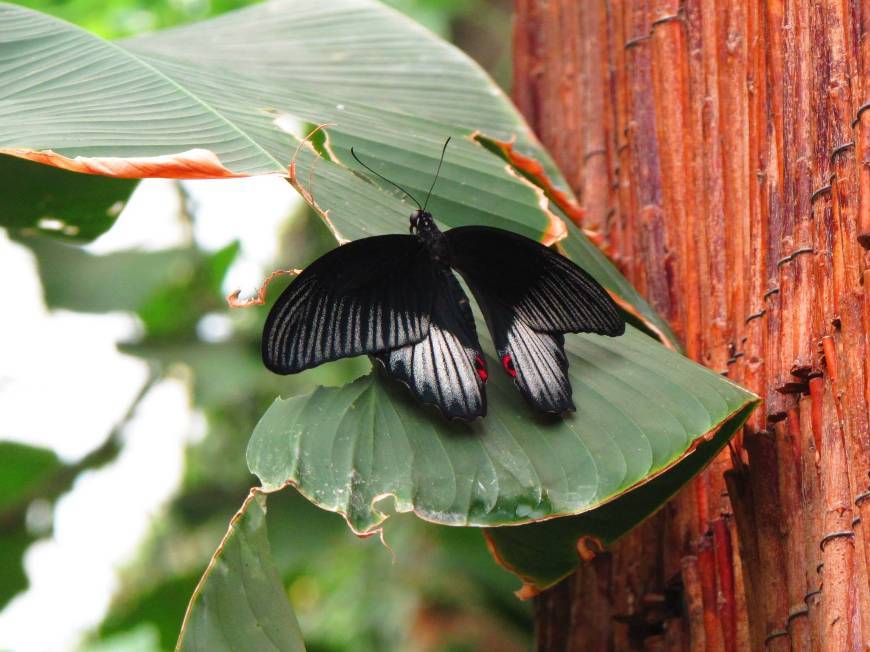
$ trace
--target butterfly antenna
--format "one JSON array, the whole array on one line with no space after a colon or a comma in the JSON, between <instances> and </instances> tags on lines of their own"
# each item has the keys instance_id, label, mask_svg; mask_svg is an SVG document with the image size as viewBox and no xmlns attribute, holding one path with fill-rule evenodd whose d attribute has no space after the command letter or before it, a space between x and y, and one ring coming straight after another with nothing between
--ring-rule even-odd
<instances>
[{"instance_id":1,"label":"butterfly antenna","mask_svg":"<svg viewBox=\"0 0 870 652\"><path fill-rule=\"evenodd\" d=\"M432 192L437 181L444 158L446 148L450 141L452 137L448 137L444 143L442 150L441 155L438 166L436 171L435 176L431 185L422 209L424 213Z\"/></svg>"},{"instance_id":2,"label":"butterfly antenna","mask_svg":"<svg viewBox=\"0 0 870 652\"><path fill-rule=\"evenodd\" d=\"M350 150L354 159L361 165L370 172L398 189L408 196L418 207L421 211L424 210L417 199L406 190L394 182L377 172L360 160L354 151L352 146Z\"/></svg>"}]
</instances>

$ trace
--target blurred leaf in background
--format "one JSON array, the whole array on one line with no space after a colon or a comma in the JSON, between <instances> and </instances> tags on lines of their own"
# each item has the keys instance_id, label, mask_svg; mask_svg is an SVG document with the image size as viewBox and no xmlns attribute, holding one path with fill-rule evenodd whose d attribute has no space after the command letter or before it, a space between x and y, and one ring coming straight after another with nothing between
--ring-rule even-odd
<instances>
[{"instance_id":1,"label":"blurred leaf in background","mask_svg":"<svg viewBox=\"0 0 870 652\"><path fill-rule=\"evenodd\" d=\"M0 442L0 531L3 535L0 539L0 608L4 607L14 595L27 587L27 580L22 563L22 558L26 549L40 534L37 528L43 529L51 522L45 518L36 526L27 523L27 509L35 504L34 510L41 510L44 516L51 516L47 513L46 496L63 465L53 451L10 442Z\"/></svg>"},{"instance_id":2,"label":"blurred leaf in background","mask_svg":"<svg viewBox=\"0 0 870 652\"><path fill-rule=\"evenodd\" d=\"M202 414L205 432L188 447L182 488L134 561L124 570L121 587L103 624L84 649L105 651L114 640L120 648L172 650L188 599L228 521L255 480L246 469L244 453L252 428L276 394L291 395L310 391L316 384L340 385L368 371L369 363L363 358L328 364L307 375L284 378L263 372L259 356L259 334L267 307L231 311L223 300L222 281L238 252L237 243L209 253L195 243L154 251L130 250L98 255L46 238L20 239L34 253L48 306L83 312L133 311L142 325L140 338L121 347L124 352L147 359L154 377L184 377L190 382L193 408ZM425 649L465 649L442 647L452 642L475 643L468 649L521 650L531 623L527 607L513 598L514 579L494 564L478 531L438 528L410 518L396 519L386 533L398 561L376 540L361 541L349 533L341 517L320 510L292 491L270 497L269 532L277 565L300 620L309 650L402 650L414 641ZM34 464L18 463L13 455L0 455L0 467L9 463L28 470L26 485L5 474L17 495L2 486L3 514L16 510L18 521L4 539L3 566L15 575L4 582L5 600L25 586L19 557L34 537L25 525L26 505L39 495L55 497L70 487L75 475L60 464L51 452L13 445ZM335 243L320 221L303 206L287 220L281 241L282 265L302 266ZM201 327L203 320L225 320L230 327L218 338ZM99 462L108 462L121 444L116 436L104 446ZM268 294L273 300L280 292L280 281ZM96 459L81 466L94 467Z\"/></svg>"},{"instance_id":3,"label":"blurred leaf in background","mask_svg":"<svg viewBox=\"0 0 870 652\"><path fill-rule=\"evenodd\" d=\"M114 224L138 182L130 179L110 179L94 176L87 176L40 164L0 155L0 214L9 230L18 233L38 233L72 241L91 241L106 231ZM41 197L38 202L21 202L20 196Z\"/></svg>"}]
</instances>

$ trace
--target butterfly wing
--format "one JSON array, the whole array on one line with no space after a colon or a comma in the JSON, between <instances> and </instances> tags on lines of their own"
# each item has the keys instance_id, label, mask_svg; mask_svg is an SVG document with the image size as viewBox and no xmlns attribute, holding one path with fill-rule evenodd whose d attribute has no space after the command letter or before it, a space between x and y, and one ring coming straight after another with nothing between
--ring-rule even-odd
<instances>
[{"instance_id":1,"label":"butterfly wing","mask_svg":"<svg viewBox=\"0 0 870 652\"><path fill-rule=\"evenodd\" d=\"M533 240L505 230L491 227L470 226L454 228L446 232L451 252L451 265L459 271L476 293L480 292L513 310L524 323L536 331L553 333L588 332L612 336L624 333L625 322L619 309L603 287L585 271L565 257Z\"/></svg>"},{"instance_id":2,"label":"butterfly wing","mask_svg":"<svg viewBox=\"0 0 870 652\"><path fill-rule=\"evenodd\" d=\"M569 332L587 332L615 336L624 333L625 323L619 309L604 289L590 275L566 258L537 242L505 230L487 227L458 227L446 232L450 248L451 263L464 277L483 311L504 369L512 377L523 396L538 410L549 413L560 413L574 409L563 334Z\"/></svg>"},{"instance_id":3,"label":"butterfly wing","mask_svg":"<svg viewBox=\"0 0 870 652\"><path fill-rule=\"evenodd\" d=\"M564 336L559 333L542 333L528 326L509 309L496 302L489 302L478 292L476 298L485 317L504 371L512 378L523 396L539 411L557 414L575 410L570 382L567 375L568 361L564 349Z\"/></svg>"},{"instance_id":4,"label":"butterfly wing","mask_svg":"<svg viewBox=\"0 0 870 652\"><path fill-rule=\"evenodd\" d=\"M486 401L484 389L487 374L468 299L449 268L436 272L436 284L428 335L421 341L375 355L389 375L404 383L422 403L436 405L446 418L469 421L486 415Z\"/></svg>"},{"instance_id":5,"label":"butterfly wing","mask_svg":"<svg viewBox=\"0 0 870 652\"><path fill-rule=\"evenodd\" d=\"M407 235L384 235L356 240L332 250L312 263L287 287L274 304L265 323L261 345L263 361L270 370L282 374L295 373L337 359L392 349L422 340L429 333L434 267L429 256L417 238Z\"/></svg>"}]
</instances>

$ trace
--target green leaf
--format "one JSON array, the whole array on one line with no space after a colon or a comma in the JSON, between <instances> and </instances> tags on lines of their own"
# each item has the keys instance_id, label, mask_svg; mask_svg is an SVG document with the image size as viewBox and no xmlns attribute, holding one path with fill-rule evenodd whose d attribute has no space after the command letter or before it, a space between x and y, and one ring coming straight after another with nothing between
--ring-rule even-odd
<instances>
[{"instance_id":1,"label":"green leaf","mask_svg":"<svg viewBox=\"0 0 870 652\"><path fill-rule=\"evenodd\" d=\"M23 560L24 555L31 544L36 540L35 536L26 531L24 527L11 528L4 527L3 536L0 536L0 609L4 608L13 597L28 587L29 583L24 567Z\"/></svg>"},{"instance_id":2,"label":"green leaf","mask_svg":"<svg viewBox=\"0 0 870 652\"><path fill-rule=\"evenodd\" d=\"M91 241L109 229L115 222L138 182L134 180L109 178L79 174L0 154L0 225L14 232L35 232L77 242Z\"/></svg>"},{"instance_id":3,"label":"green leaf","mask_svg":"<svg viewBox=\"0 0 870 652\"><path fill-rule=\"evenodd\" d=\"M228 268L238 252L238 243L233 243L214 253L207 253L192 247L150 252L131 250L103 255L95 255L74 247L45 238L19 238L35 255L47 305L53 308L64 308L84 312L104 312L122 310L137 312L150 338L177 339L183 336L192 336L197 322L205 312L227 309L221 293L221 284Z\"/></svg>"},{"instance_id":4,"label":"green leaf","mask_svg":"<svg viewBox=\"0 0 870 652\"><path fill-rule=\"evenodd\" d=\"M32 251L36 259L46 303L49 307L96 313L121 310L137 312L165 287L192 280L204 255L192 248L157 251L125 251L103 255L94 255L79 248L45 238L21 238L20 242Z\"/></svg>"},{"instance_id":5,"label":"green leaf","mask_svg":"<svg viewBox=\"0 0 870 652\"><path fill-rule=\"evenodd\" d=\"M159 641L149 649L156 650L169 650L174 647L189 599L195 588L199 578L191 574L181 574L162 582L139 595L130 596L127 591L122 592L123 600L114 602L109 613L99 629L100 639L111 638L134 629L146 623ZM184 544L179 540L179 546Z\"/></svg>"},{"instance_id":6,"label":"green leaf","mask_svg":"<svg viewBox=\"0 0 870 652\"><path fill-rule=\"evenodd\" d=\"M0 442L0 513L4 512L18 506L24 501L31 499L45 482L53 477L63 466L56 454L50 450L12 442Z\"/></svg>"},{"instance_id":7,"label":"green leaf","mask_svg":"<svg viewBox=\"0 0 870 652\"><path fill-rule=\"evenodd\" d=\"M685 456L669 472L659 475L632 491L619 496L599 508L577 516L561 518L519 527L492 528L485 531L495 558L505 567L520 576L530 590L523 591L524 597L552 586L576 570L582 560L578 547L582 543L584 549L593 554L599 549L610 545L629 532L635 525L654 513L698 473L722 448L743 424L758 403L752 401L724 422L709 440L702 440L692 454Z\"/></svg>"},{"instance_id":8,"label":"green leaf","mask_svg":"<svg viewBox=\"0 0 870 652\"><path fill-rule=\"evenodd\" d=\"M379 509L381 500L391 495L397 512L412 511L426 520L451 525L492 526L519 524L590 511L645 483L650 476L673 466L719 425L754 404L755 396L631 329L619 339L582 334L565 336L577 413L564 419L545 419L529 411L506 374L493 372L487 385L488 417L471 424L448 423L434 410L420 406L400 384L371 375L340 388L320 388L307 395L275 401L255 428L248 450L248 464L268 492L290 483L322 508L341 513L358 534L375 531L387 516ZM708 448L689 456L709 462Z\"/></svg>"},{"instance_id":9,"label":"green leaf","mask_svg":"<svg viewBox=\"0 0 870 652\"><path fill-rule=\"evenodd\" d=\"M212 254L205 254L199 251L191 252L191 260L195 265L192 274L175 278L155 292L139 308L138 312L149 336L153 338L178 339L179 334L192 333L202 314L208 310L225 309L225 304L221 299L221 283L230 265L239 252L239 244L235 242Z\"/></svg>"},{"instance_id":10,"label":"green leaf","mask_svg":"<svg viewBox=\"0 0 870 652\"><path fill-rule=\"evenodd\" d=\"M0 442L0 529L3 533L0 537L0 610L17 594L27 588L28 582L23 565L23 557L27 549L37 538L26 526L24 517L27 506L33 499L42 495L42 490L64 466L51 450L10 442Z\"/></svg>"},{"instance_id":11,"label":"green leaf","mask_svg":"<svg viewBox=\"0 0 870 652\"><path fill-rule=\"evenodd\" d=\"M422 199L427 193L444 138L454 137L429 205L438 219L448 226L477 224L501 226L549 243L566 235L565 223L550 209L543 191L483 143L515 141L514 150L541 163L541 175L530 175L552 198L554 187L563 193L562 208L573 202L565 181L506 96L471 59L405 17L374 0L275 0L197 24L112 43L61 21L12 5L0 4L0 60L0 85L6 92L3 119L0 123L0 151L62 167L117 176L214 177L286 172L306 124L331 123L323 149L329 155L312 170L314 156L306 147L298 162L296 186L308 189L338 237L349 238L406 230L412 206L384 182L365 180L352 171L360 169L348 154L352 145L368 163ZM670 337L666 326L596 248L576 245L570 255L638 311L643 320ZM90 98L85 112L78 98Z\"/></svg>"},{"instance_id":12,"label":"green leaf","mask_svg":"<svg viewBox=\"0 0 870 652\"><path fill-rule=\"evenodd\" d=\"M151 624L143 624L125 632L110 636L102 641L86 642L77 648L78 652L155 652L161 650L159 634Z\"/></svg>"},{"instance_id":13,"label":"green leaf","mask_svg":"<svg viewBox=\"0 0 870 652\"><path fill-rule=\"evenodd\" d=\"M253 489L239 511L233 518L228 531L212 559L191 599L184 621L176 649L182 652L202 651L215 652L238 650L278 650L282 652L304 652L305 648L299 627L272 559L266 529L266 497Z\"/></svg>"}]
</instances>

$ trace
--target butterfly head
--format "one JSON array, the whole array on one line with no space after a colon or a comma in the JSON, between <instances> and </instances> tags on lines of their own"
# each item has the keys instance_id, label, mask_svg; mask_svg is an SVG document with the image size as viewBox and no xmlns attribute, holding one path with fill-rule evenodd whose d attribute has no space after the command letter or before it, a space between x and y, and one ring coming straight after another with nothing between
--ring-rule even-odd
<instances>
[{"instance_id":1,"label":"butterfly head","mask_svg":"<svg viewBox=\"0 0 870 652\"><path fill-rule=\"evenodd\" d=\"M418 233L430 230L434 227L434 222L431 214L422 209L417 209L410 216L410 232L413 233L417 232Z\"/></svg>"}]
</instances>

